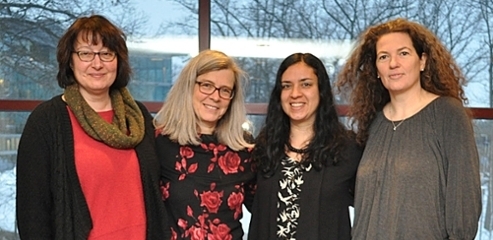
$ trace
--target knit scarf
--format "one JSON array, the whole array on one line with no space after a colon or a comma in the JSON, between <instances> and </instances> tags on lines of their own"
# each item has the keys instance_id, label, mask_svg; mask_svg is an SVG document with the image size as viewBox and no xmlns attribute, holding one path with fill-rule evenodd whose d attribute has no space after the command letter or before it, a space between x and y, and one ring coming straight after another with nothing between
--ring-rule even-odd
<instances>
[{"instance_id":1,"label":"knit scarf","mask_svg":"<svg viewBox=\"0 0 493 240\"><path fill-rule=\"evenodd\" d=\"M144 119L140 109L128 91L125 87L118 89L110 90L110 95L112 106L114 113L112 123L109 123L100 117L98 113L93 110L79 92L79 88L78 84L73 84L65 88L64 94L65 100L69 107L76 117L79 123L87 134L96 140L100 141L114 148L123 149L133 148L140 143L143 138L145 130Z\"/></svg>"}]
</instances>

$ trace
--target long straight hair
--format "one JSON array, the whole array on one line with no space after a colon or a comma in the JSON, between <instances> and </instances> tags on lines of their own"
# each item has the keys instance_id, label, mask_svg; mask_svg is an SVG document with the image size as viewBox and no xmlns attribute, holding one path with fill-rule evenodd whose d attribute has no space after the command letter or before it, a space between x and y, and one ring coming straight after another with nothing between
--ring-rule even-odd
<instances>
[{"instance_id":1,"label":"long straight hair","mask_svg":"<svg viewBox=\"0 0 493 240\"><path fill-rule=\"evenodd\" d=\"M204 50L195 57L190 60L188 64L184 67L175 83L168 94L162 107L154 118L154 126L164 135L169 135L170 139L176 141L181 145L199 145L201 141L198 125L199 120L194 111L192 97L197 77L208 72L229 69L233 71L235 77L234 86L234 95L226 112L218 122L215 129L215 133L219 141L234 150L239 150L254 147L245 140L244 132L242 125L246 120L246 111L244 105L244 98L242 86L245 75L233 59L220 51L210 50Z\"/></svg>"}]
</instances>

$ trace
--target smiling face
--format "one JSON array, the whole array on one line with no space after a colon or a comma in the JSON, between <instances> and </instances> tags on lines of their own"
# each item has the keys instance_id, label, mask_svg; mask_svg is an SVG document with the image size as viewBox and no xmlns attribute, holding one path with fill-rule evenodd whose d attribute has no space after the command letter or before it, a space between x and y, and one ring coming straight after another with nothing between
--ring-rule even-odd
<instances>
[{"instance_id":1,"label":"smiling face","mask_svg":"<svg viewBox=\"0 0 493 240\"><path fill-rule=\"evenodd\" d=\"M318 84L318 78L314 71L315 70L303 62L299 62L288 67L282 75L281 80L282 91L281 92L281 103L283 111L289 116L291 123L297 123L295 124L304 123L313 124L315 120L316 114L320 99Z\"/></svg>"},{"instance_id":2,"label":"smiling face","mask_svg":"<svg viewBox=\"0 0 493 240\"><path fill-rule=\"evenodd\" d=\"M200 132L206 134L211 134L214 130L218 122L225 113L230 105L231 99L225 99L220 97L217 89L211 94L202 93L199 89L199 84L196 83L193 92L193 105L194 111L199 121ZM212 71L198 76L196 82L205 83L209 83L216 88L224 88L234 89L235 83L235 77L234 72L230 69L224 69L222 70Z\"/></svg>"},{"instance_id":3,"label":"smiling face","mask_svg":"<svg viewBox=\"0 0 493 240\"><path fill-rule=\"evenodd\" d=\"M73 53L71 60L71 67L74 73L75 79L79 85L79 90L82 96L86 99L90 97L109 93L110 86L114 83L117 75L117 57L111 61L107 62L103 62L97 54L92 61L87 62L81 61L77 53ZM108 48L104 47L101 41L98 41L97 46L83 40L80 33L74 46L75 51L90 52L111 52ZM88 39L92 39L92 37L88 37Z\"/></svg>"},{"instance_id":4,"label":"smiling face","mask_svg":"<svg viewBox=\"0 0 493 240\"><path fill-rule=\"evenodd\" d=\"M388 89L391 94L405 92L412 89L417 90L421 89L420 80L420 71L425 68L426 60L426 55L424 52L420 58L414 47L410 36L406 33L397 32L383 35L377 42L376 47L377 54L376 63L378 75L386 89Z\"/></svg>"}]
</instances>

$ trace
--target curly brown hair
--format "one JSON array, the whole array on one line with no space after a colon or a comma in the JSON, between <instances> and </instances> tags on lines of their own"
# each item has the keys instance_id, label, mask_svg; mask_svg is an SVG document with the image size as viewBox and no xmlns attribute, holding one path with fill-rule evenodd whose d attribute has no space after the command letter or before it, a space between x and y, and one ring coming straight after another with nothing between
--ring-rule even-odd
<instances>
[{"instance_id":1,"label":"curly brown hair","mask_svg":"<svg viewBox=\"0 0 493 240\"><path fill-rule=\"evenodd\" d=\"M407 33L410 37L414 47L420 58L426 52L427 58L425 69L420 75L420 82L422 89L440 96L448 96L456 98L465 104L467 101L462 86L466 83L466 79L450 53L435 34L422 25L402 18L398 18L375 26L371 26L360 35L353 51L339 74L336 85L339 92L349 94L349 101L350 105L348 115L351 120L351 127L357 132L357 140L360 145L364 146L368 137L369 127L376 115L391 99L388 91L377 76L376 57L376 43L383 35L396 32Z\"/></svg>"}]
</instances>

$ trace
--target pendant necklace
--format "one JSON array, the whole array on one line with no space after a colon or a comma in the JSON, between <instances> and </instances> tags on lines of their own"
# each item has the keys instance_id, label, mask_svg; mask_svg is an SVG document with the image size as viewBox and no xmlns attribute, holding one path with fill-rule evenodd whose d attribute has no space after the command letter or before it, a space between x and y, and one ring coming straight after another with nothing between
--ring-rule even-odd
<instances>
[{"instance_id":1,"label":"pendant necklace","mask_svg":"<svg viewBox=\"0 0 493 240\"><path fill-rule=\"evenodd\" d=\"M394 121L392 120L390 120L393 126L393 131L397 131L395 130L407 119L405 118L402 120L396 125ZM389 107L389 113L391 116L392 112L392 111Z\"/></svg>"},{"instance_id":2,"label":"pendant necklace","mask_svg":"<svg viewBox=\"0 0 493 240\"><path fill-rule=\"evenodd\" d=\"M391 120L391 122L393 126L393 131L397 131L395 130L407 119L404 119L402 120L396 125L394 121Z\"/></svg>"},{"instance_id":3,"label":"pendant necklace","mask_svg":"<svg viewBox=\"0 0 493 240\"><path fill-rule=\"evenodd\" d=\"M299 154L303 154L307 153L307 149L306 148L300 149L295 148L288 142L287 141L286 145L289 151L294 152Z\"/></svg>"}]
</instances>

